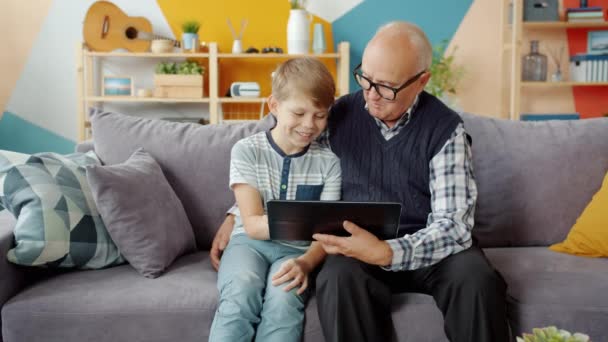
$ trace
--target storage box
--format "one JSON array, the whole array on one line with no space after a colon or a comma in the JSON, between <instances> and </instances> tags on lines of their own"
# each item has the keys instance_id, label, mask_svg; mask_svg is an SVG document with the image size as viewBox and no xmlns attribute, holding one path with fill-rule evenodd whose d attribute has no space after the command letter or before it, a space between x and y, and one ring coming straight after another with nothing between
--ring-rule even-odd
<instances>
[{"instance_id":1,"label":"storage box","mask_svg":"<svg viewBox=\"0 0 608 342\"><path fill-rule=\"evenodd\" d=\"M600 55L578 54L570 57L570 80L576 82L608 82L608 55Z\"/></svg>"},{"instance_id":2,"label":"storage box","mask_svg":"<svg viewBox=\"0 0 608 342\"><path fill-rule=\"evenodd\" d=\"M559 21L558 6L558 0L524 0L523 19L525 21Z\"/></svg>"},{"instance_id":3,"label":"storage box","mask_svg":"<svg viewBox=\"0 0 608 342\"><path fill-rule=\"evenodd\" d=\"M203 75L190 75L154 74L154 97L175 98L201 98L204 96Z\"/></svg>"}]
</instances>

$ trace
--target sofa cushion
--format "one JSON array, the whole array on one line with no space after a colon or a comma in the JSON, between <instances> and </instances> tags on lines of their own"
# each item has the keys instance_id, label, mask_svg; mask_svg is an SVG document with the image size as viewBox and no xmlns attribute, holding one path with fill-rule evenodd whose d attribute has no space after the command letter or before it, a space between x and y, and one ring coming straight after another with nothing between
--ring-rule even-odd
<instances>
[{"instance_id":1,"label":"sofa cushion","mask_svg":"<svg viewBox=\"0 0 608 342\"><path fill-rule=\"evenodd\" d=\"M125 163L107 166L87 166L87 177L96 203L110 235L127 261L143 276L156 279L178 257L196 249L193 232L181 202L166 180L160 167L148 153L138 149Z\"/></svg>"},{"instance_id":2,"label":"sofa cushion","mask_svg":"<svg viewBox=\"0 0 608 342\"><path fill-rule=\"evenodd\" d=\"M204 126L196 124L170 122L123 115L119 113L92 111L91 122L95 151L105 164L115 164L124 162L137 148L143 148L159 163L167 179L182 202L193 228L198 249L208 249L216 230L224 218L226 212L234 203L234 197L228 186L230 150L236 141L253 133L273 128L275 121L271 115L258 122L232 125L225 124Z\"/></svg>"},{"instance_id":3,"label":"sofa cushion","mask_svg":"<svg viewBox=\"0 0 608 342\"><path fill-rule=\"evenodd\" d=\"M565 241L551 246L550 249L554 251L593 257L608 257L608 172L604 179L601 189L594 195L592 200L587 206L568 235Z\"/></svg>"},{"instance_id":4,"label":"sofa cushion","mask_svg":"<svg viewBox=\"0 0 608 342\"><path fill-rule=\"evenodd\" d=\"M533 328L554 325L566 330L583 332L591 336L592 342L606 336L606 326L601 322L608 322L608 262L604 259L580 257L554 252L545 247L513 247L511 248L491 248L484 251L492 263L501 273L507 282L512 325L518 336L525 332L531 332Z\"/></svg>"},{"instance_id":5,"label":"sofa cushion","mask_svg":"<svg viewBox=\"0 0 608 342\"><path fill-rule=\"evenodd\" d=\"M131 266L127 265L91 272L83 271L64 274L42 281L24 290L5 304L2 309L3 333L4 341L98 341L206 341L217 304L218 293L216 289L217 273L212 269L206 251L185 256L173 263L162 277L151 279L140 276Z\"/></svg>"},{"instance_id":6,"label":"sofa cushion","mask_svg":"<svg viewBox=\"0 0 608 342\"><path fill-rule=\"evenodd\" d=\"M163 276L153 280L142 277L130 266L121 266L93 272L86 271L63 274L40 282L26 289L10 300L2 309L3 335L5 342L43 342L92 341L100 342L129 341L164 342L173 341L192 342L207 341L219 294L216 288L217 273L212 269L207 252L200 252L179 258ZM407 293L395 297L393 308L393 318L396 323L396 333L400 341L411 342L447 342L443 329L443 319L432 298L428 295ZM303 342L322 342L323 338L317 312L316 300L313 296L307 303Z\"/></svg>"},{"instance_id":7,"label":"sofa cushion","mask_svg":"<svg viewBox=\"0 0 608 342\"><path fill-rule=\"evenodd\" d=\"M602 118L568 121L523 122L486 118L469 114L461 114L467 131L471 135L475 174L478 187L478 198L475 219L474 235L478 238L482 246L514 246L549 245L563 240L578 217L600 186L608 168L608 119Z\"/></svg>"},{"instance_id":8,"label":"sofa cushion","mask_svg":"<svg viewBox=\"0 0 608 342\"><path fill-rule=\"evenodd\" d=\"M93 269L123 263L123 259L107 231L98 212L85 176L85 166L100 163L94 153L83 154L77 153L65 156L53 153L41 153L30 155L7 151L0 151L0 201L17 219L14 234L16 246L8 252L8 259L17 264L28 266L42 266Z\"/></svg>"}]
</instances>

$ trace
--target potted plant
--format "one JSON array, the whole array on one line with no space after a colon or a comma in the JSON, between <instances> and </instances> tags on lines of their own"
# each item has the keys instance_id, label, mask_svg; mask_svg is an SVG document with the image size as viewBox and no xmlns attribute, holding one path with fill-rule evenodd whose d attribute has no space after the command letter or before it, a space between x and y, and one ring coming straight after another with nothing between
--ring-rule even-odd
<instances>
[{"instance_id":1,"label":"potted plant","mask_svg":"<svg viewBox=\"0 0 608 342\"><path fill-rule=\"evenodd\" d=\"M202 98L204 93L203 81L204 67L195 62L190 62L186 61L181 63L169 62L162 62L157 64L154 77L154 97L181 98Z\"/></svg>"},{"instance_id":2,"label":"potted plant","mask_svg":"<svg viewBox=\"0 0 608 342\"><path fill-rule=\"evenodd\" d=\"M195 51L198 45L199 39L198 34L200 27L200 23L195 20L191 20L183 23L182 26L182 46L184 50L189 51Z\"/></svg>"},{"instance_id":3,"label":"potted plant","mask_svg":"<svg viewBox=\"0 0 608 342\"><path fill-rule=\"evenodd\" d=\"M524 333L522 337L517 337L517 342L590 342L589 336L580 333L576 333L572 334L565 330L557 329L554 325L549 327L541 328L534 328L532 334Z\"/></svg>"},{"instance_id":4,"label":"potted plant","mask_svg":"<svg viewBox=\"0 0 608 342\"><path fill-rule=\"evenodd\" d=\"M445 40L433 47L433 51L432 64L430 68L431 77L425 88L426 91L439 98L449 105L454 100L450 97L456 94L456 86L462 78L464 74L464 67L455 65L454 62L454 54L456 48L448 55L444 54L449 41Z\"/></svg>"}]
</instances>

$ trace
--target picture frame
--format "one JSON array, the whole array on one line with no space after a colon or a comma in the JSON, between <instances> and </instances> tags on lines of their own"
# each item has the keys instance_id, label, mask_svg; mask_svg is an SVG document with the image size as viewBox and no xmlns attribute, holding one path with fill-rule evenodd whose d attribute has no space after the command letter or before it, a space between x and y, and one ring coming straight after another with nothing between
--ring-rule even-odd
<instances>
[{"instance_id":1,"label":"picture frame","mask_svg":"<svg viewBox=\"0 0 608 342\"><path fill-rule=\"evenodd\" d=\"M600 31L588 31L587 42L587 54L608 54L608 30L602 30Z\"/></svg>"},{"instance_id":2,"label":"picture frame","mask_svg":"<svg viewBox=\"0 0 608 342\"><path fill-rule=\"evenodd\" d=\"M127 76L114 76L104 75L102 79L102 96L134 96L134 81L133 77Z\"/></svg>"}]
</instances>

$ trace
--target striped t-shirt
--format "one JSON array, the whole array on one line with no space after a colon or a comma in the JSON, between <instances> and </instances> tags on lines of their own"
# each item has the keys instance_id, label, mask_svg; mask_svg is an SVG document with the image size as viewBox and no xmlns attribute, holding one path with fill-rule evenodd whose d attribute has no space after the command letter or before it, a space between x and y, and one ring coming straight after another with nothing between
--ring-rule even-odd
<instances>
[{"instance_id":1,"label":"striped t-shirt","mask_svg":"<svg viewBox=\"0 0 608 342\"><path fill-rule=\"evenodd\" d=\"M230 173L230 189L235 184L245 183L257 189L262 197L264 208L264 213L267 214L267 207L266 202L273 199L296 200L339 200L341 188L341 171L339 158L331 150L315 141L302 151L291 155L286 155L276 144L273 140L270 132L260 132L237 142L233 147L231 152ZM234 213L236 217L232 236L245 233L240 213L237 208ZM292 246L302 246L302 243L285 243Z\"/></svg>"}]
</instances>

